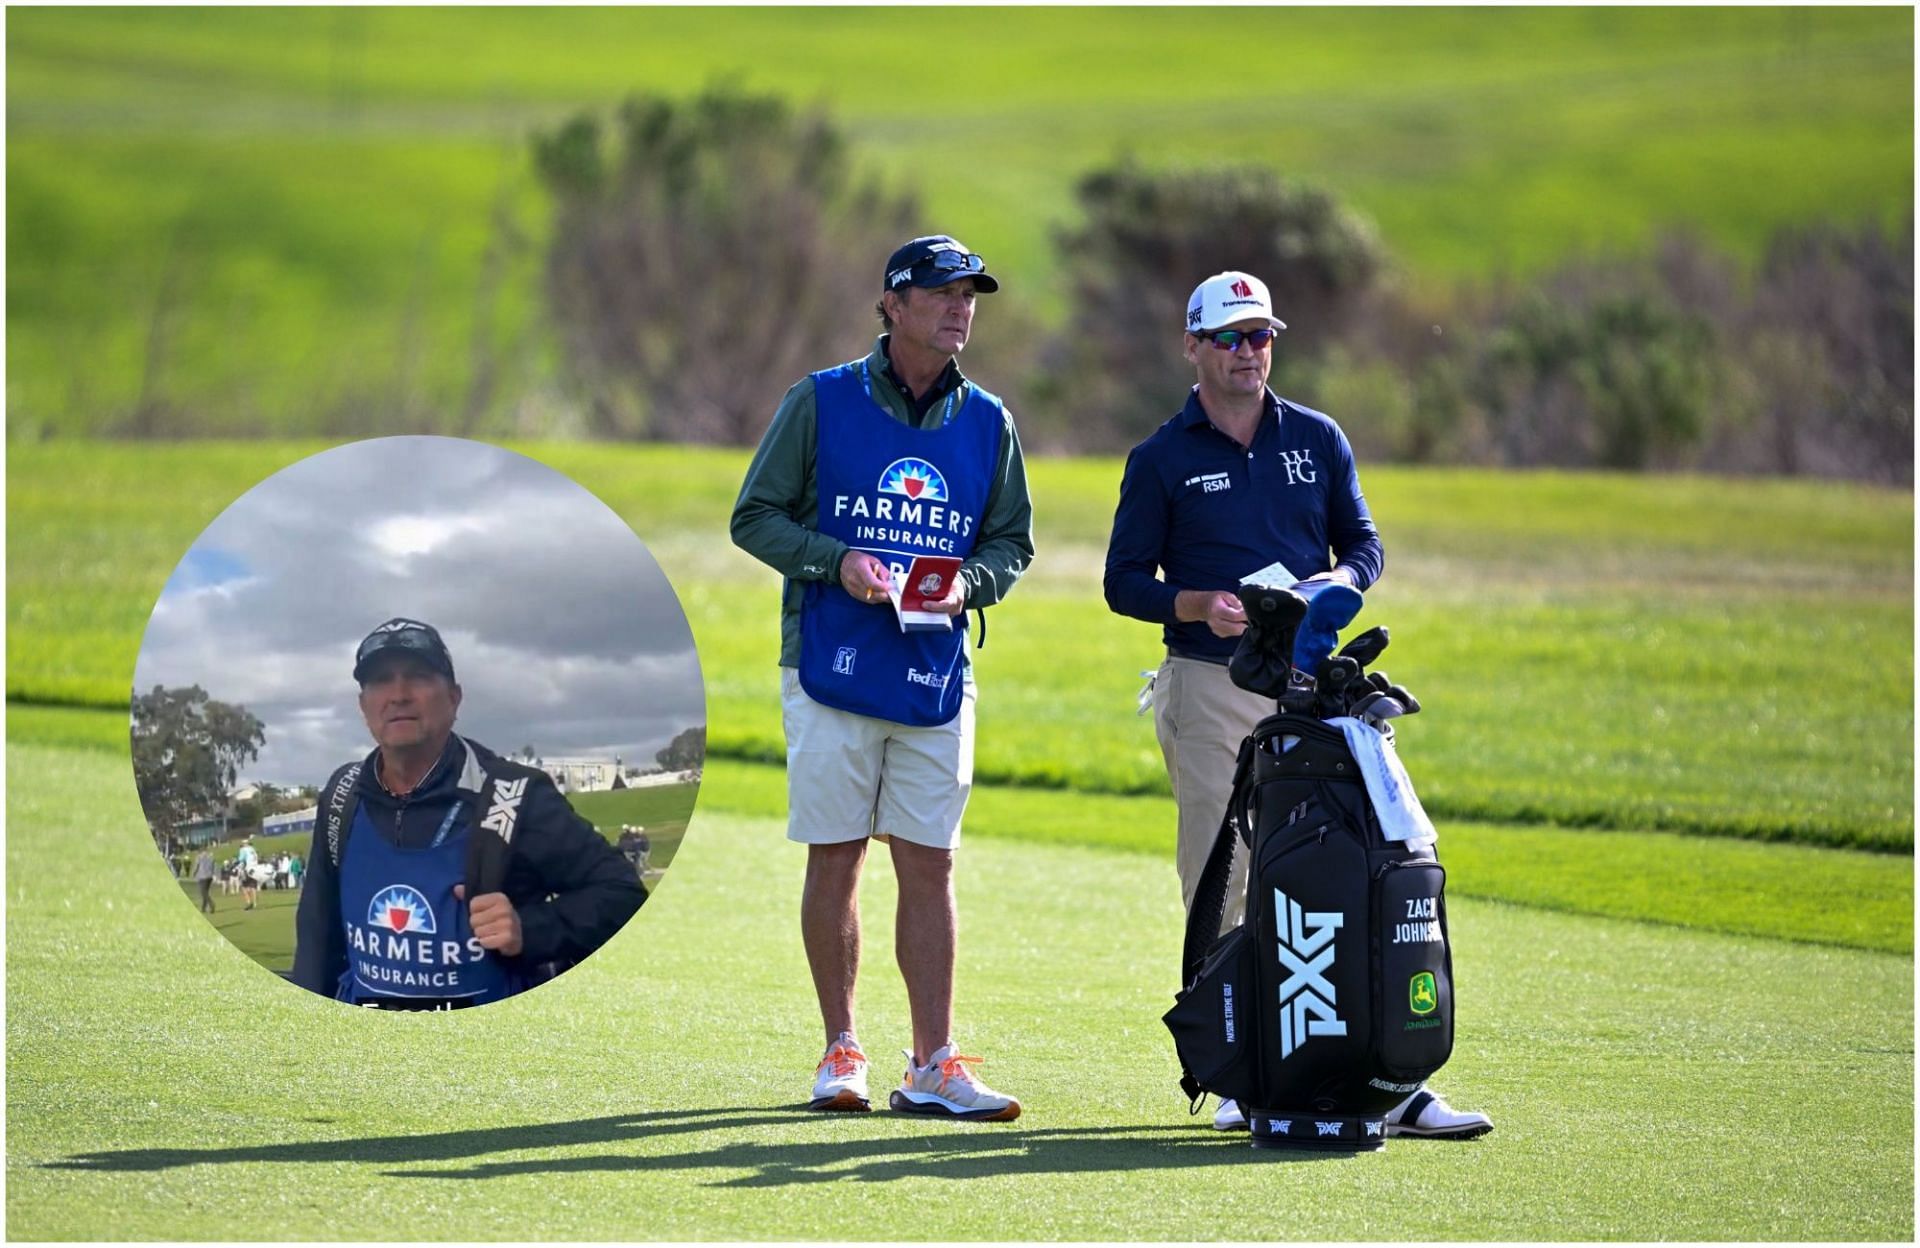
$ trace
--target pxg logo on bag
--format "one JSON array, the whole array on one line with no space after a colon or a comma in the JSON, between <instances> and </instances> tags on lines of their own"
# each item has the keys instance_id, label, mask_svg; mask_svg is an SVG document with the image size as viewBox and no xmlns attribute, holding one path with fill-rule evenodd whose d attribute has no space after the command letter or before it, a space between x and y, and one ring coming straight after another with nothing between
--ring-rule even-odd
<instances>
[{"instance_id":1,"label":"pxg logo on bag","mask_svg":"<svg viewBox=\"0 0 1920 1248\"><path fill-rule=\"evenodd\" d=\"M1285 1060L1311 1036L1345 1036L1348 1029L1336 1010L1336 991L1324 974L1334 963L1336 952L1335 933L1345 925L1342 912L1306 912L1277 888L1273 894L1279 929L1277 944L1279 961L1288 975L1280 989L1280 1013L1281 1059Z\"/></svg>"}]
</instances>

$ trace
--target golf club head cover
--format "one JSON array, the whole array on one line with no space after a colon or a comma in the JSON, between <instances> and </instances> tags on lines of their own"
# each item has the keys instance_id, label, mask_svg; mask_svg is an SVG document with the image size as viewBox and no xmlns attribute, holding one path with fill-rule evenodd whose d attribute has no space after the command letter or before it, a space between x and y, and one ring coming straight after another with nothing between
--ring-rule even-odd
<instances>
[{"instance_id":1,"label":"golf club head cover","mask_svg":"<svg viewBox=\"0 0 1920 1248\"><path fill-rule=\"evenodd\" d=\"M1313 709L1315 716L1322 719L1335 718L1348 713L1349 687L1358 682L1360 675L1360 665L1350 656L1336 655L1323 661L1317 674L1318 696Z\"/></svg>"},{"instance_id":2,"label":"golf club head cover","mask_svg":"<svg viewBox=\"0 0 1920 1248\"><path fill-rule=\"evenodd\" d=\"M1296 630L1309 609L1306 599L1291 590L1245 583L1237 591L1249 623L1228 666L1230 679L1240 687L1264 697L1278 699L1286 694L1292 674L1291 663Z\"/></svg>"},{"instance_id":3,"label":"golf club head cover","mask_svg":"<svg viewBox=\"0 0 1920 1248\"><path fill-rule=\"evenodd\" d=\"M1339 690L1360 677L1362 665L1350 656L1336 655L1323 660L1317 672L1318 685L1324 690Z\"/></svg>"},{"instance_id":4,"label":"golf club head cover","mask_svg":"<svg viewBox=\"0 0 1920 1248\"><path fill-rule=\"evenodd\" d=\"M1364 602L1363 594L1342 581L1328 580L1300 582L1293 591L1307 600L1306 613L1296 632L1292 654L1293 666L1305 672L1317 671L1321 662L1331 654L1338 639L1338 631L1352 621Z\"/></svg>"},{"instance_id":5,"label":"golf club head cover","mask_svg":"<svg viewBox=\"0 0 1920 1248\"><path fill-rule=\"evenodd\" d=\"M1338 652L1341 656L1354 658L1362 669L1371 666L1388 647L1390 636L1387 626L1374 626L1355 636Z\"/></svg>"}]
</instances>

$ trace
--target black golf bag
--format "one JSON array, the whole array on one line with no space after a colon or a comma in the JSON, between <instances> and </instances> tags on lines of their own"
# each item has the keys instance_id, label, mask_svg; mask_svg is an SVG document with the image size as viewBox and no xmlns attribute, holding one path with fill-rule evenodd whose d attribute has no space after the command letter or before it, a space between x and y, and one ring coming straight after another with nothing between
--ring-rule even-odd
<instances>
[{"instance_id":1,"label":"black golf bag","mask_svg":"<svg viewBox=\"0 0 1920 1248\"><path fill-rule=\"evenodd\" d=\"M1447 1061L1453 1042L1453 996L1441 867L1431 848L1385 839L1359 767L1340 727L1303 714L1278 713L1260 722L1241 746L1232 796L1190 910L1183 955L1183 989L1165 1017L1183 1067L1182 1088L1197 1103L1206 1092L1239 1102L1258 1146L1370 1149L1384 1145L1386 1115ZM1219 935L1235 838L1250 845L1245 924Z\"/></svg>"}]
</instances>

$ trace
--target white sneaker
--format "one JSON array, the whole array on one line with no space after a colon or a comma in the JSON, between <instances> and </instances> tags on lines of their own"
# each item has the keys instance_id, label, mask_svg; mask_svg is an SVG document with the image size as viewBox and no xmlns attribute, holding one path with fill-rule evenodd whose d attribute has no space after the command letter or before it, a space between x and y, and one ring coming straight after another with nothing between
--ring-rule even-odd
<instances>
[{"instance_id":1,"label":"white sneaker","mask_svg":"<svg viewBox=\"0 0 1920 1248\"><path fill-rule=\"evenodd\" d=\"M1388 1113L1386 1130L1388 1137L1403 1136L1446 1139L1472 1139L1490 1132L1494 1128L1491 1119L1485 1113L1457 1111L1431 1091L1423 1090L1415 1093Z\"/></svg>"},{"instance_id":2,"label":"white sneaker","mask_svg":"<svg viewBox=\"0 0 1920 1248\"><path fill-rule=\"evenodd\" d=\"M1248 1126L1248 1121L1244 1113L1233 1099L1222 1099L1213 1120L1213 1129L1221 1131L1245 1130Z\"/></svg>"},{"instance_id":3,"label":"white sneaker","mask_svg":"<svg viewBox=\"0 0 1920 1248\"><path fill-rule=\"evenodd\" d=\"M831 1112L868 1112L870 1108L867 1077L867 1060L850 1033L843 1032L828 1048L817 1069L809 1110Z\"/></svg>"},{"instance_id":4,"label":"white sneaker","mask_svg":"<svg viewBox=\"0 0 1920 1248\"><path fill-rule=\"evenodd\" d=\"M915 1067L911 1052L905 1053L907 1065L902 1085L890 1095L890 1107L897 1111L942 1116L975 1121L1011 1121L1019 1117L1022 1108L1017 1100L994 1091L979 1081L966 1064L978 1064L981 1058L957 1055L951 1043L932 1054L926 1067Z\"/></svg>"}]
</instances>

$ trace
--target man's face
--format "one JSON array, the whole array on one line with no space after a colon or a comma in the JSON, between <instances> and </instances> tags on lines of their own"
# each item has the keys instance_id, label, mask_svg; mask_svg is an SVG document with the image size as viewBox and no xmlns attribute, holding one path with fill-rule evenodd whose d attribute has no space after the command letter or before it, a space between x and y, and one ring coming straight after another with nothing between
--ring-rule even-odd
<instances>
[{"instance_id":1,"label":"man's face","mask_svg":"<svg viewBox=\"0 0 1920 1248\"><path fill-rule=\"evenodd\" d=\"M935 288L903 287L889 296L889 316L893 323L892 333L895 339L907 342L928 352L952 356L959 354L968 341L977 297L974 278L966 277Z\"/></svg>"},{"instance_id":2,"label":"man's face","mask_svg":"<svg viewBox=\"0 0 1920 1248\"><path fill-rule=\"evenodd\" d=\"M1257 348L1244 340L1232 351L1220 350L1213 341L1188 334L1185 339L1185 356L1194 366L1203 392L1238 396L1263 394L1272 361L1272 340ZM1257 317L1234 323L1226 328L1244 332L1270 328L1270 321Z\"/></svg>"},{"instance_id":3,"label":"man's face","mask_svg":"<svg viewBox=\"0 0 1920 1248\"><path fill-rule=\"evenodd\" d=\"M368 665L358 702L371 736L381 748L406 749L443 744L451 732L461 700L461 688L421 659L403 653L379 656Z\"/></svg>"}]
</instances>

